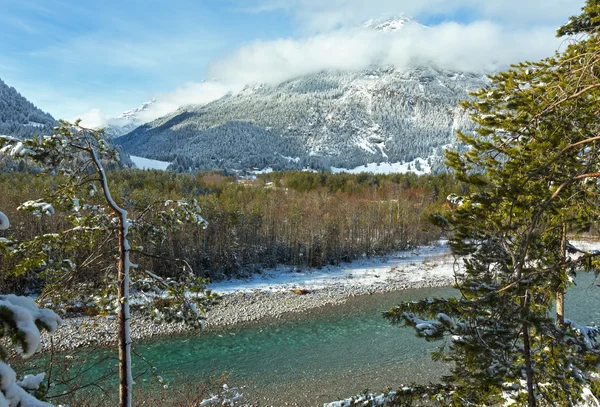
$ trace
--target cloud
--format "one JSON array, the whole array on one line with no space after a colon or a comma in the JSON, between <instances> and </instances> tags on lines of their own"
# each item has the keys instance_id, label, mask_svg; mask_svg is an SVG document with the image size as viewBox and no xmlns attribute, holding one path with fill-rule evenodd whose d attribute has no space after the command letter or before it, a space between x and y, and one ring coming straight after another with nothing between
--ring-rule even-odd
<instances>
[{"instance_id":1,"label":"cloud","mask_svg":"<svg viewBox=\"0 0 600 407\"><path fill-rule=\"evenodd\" d=\"M154 95L155 102L146 109L136 113L136 123L141 124L149 122L169 114L186 105L202 105L211 102L220 98L231 92L235 92L242 89L234 84L227 84L215 81L205 81L198 83L188 83L172 92ZM113 125L122 126L129 120L116 118L104 113L101 109L93 108L84 113L76 115L71 121L80 118L82 126L92 128L106 127L108 125Z\"/></svg>"},{"instance_id":2,"label":"cloud","mask_svg":"<svg viewBox=\"0 0 600 407\"><path fill-rule=\"evenodd\" d=\"M315 73L325 70L360 70L374 66L404 68L416 64L425 64L448 70L489 73L508 68L510 64L525 60L537 60L551 55L561 44L561 40L555 38L556 21L562 21L570 14L576 13L582 5L570 0L507 0L502 2L474 0L383 0L368 2L361 0L261 0L253 12L285 11L296 17L303 25L305 35L299 38L288 38L250 42L208 64L207 76L216 80L197 83L189 82L173 91L151 95L158 101L149 109L138 115L140 121L147 122L166 115L185 105L209 103L231 92L237 92L247 85L265 83L274 85L296 77ZM120 43L106 47L112 52L117 49L121 59L115 59L110 63L136 66L140 69L151 69L162 61L171 59L192 46L186 41L160 57L153 56L152 46L132 50ZM421 16L438 16L437 21L443 21L425 28L415 23L406 25L401 31L383 33L358 26L368 17L398 14L400 12ZM112 121L95 109L86 113L85 117L91 122L104 120L104 125ZM89 43L78 43L77 49L90 50ZM168 44L158 42L159 48L169 48ZM109 52L98 52L97 47L93 52L102 55ZM464 21L458 24L447 19Z\"/></svg>"},{"instance_id":3,"label":"cloud","mask_svg":"<svg viewBox=\"0 0 600 407\"><path fill-rule=\"evenodd\" d=\"M188 83L172 92L163 94L157 94L155 97L157 101L150 110L140 115L140 119L147 121L163 116L174 111L180 107L188 105L201 105L209 103L222 97L231 92L235 92L241 90L240 84L229 83L214 81L206 81L198 83Z\"/></svg>"},{"instance_id":4,"label":"cloud","mask_svg":"<svg viewBox=\"0 0 600 407\"><path fill-rule=\"evenodd\" d=\"M384 67L393 66L402 69L414 64L429 64L444 69L472 72L493 72L525 59L539 59L551 55L560 43L554 36L552 28L538 28L519 30L507 29L488 20L470 24L444 23L427 28L415 23L408 24L401 30L394 32L380 32L363 28L342 29L297 40L258 41L242 47L232 54L211 64L210 72L225 83L234 84L246 84L265 83L276 84L295 77L327 70L361 70L375 65Z\"/></svg>"},{"instance_id":5,"label":"cloud","mask_svg":"<svg viewBox=\"0 0 600 407\"><path fill-rule=\"evenodd\" d=\"M81 126L89 128L95 128L104 127L108 122L110 118L109 116L105 114L99 109L94 108L84 113L79 115L71 120L72 122L76 119L81 119Z\"/></svg>"},{"instance_id":6,"label":"cloud","mask_svg":"<svg viewBox=\"0 0 600 407\"><path fill-rule=\"evenodd\" d=\"M554 37L552 28L535 28L522 30L506 29L494 22L481 21L469 24L445 23L430 27L424 27L416 23L409 23L401 30L394 32L381 32L360 27L336 30L299 39L283 39L272 41L256 41L240 48L231 54L215 61L210 65L209 74L218 80L198 83L188 83L172 92L152 95L158 101L148 109L138 114L138 119L144 123L166 115L185 105L199 105L209 103L231 92L235 93L247 85L267 83L275 85L290 79L327 70L361 70L374 66L404 68L416 64L432 65L439 68L459 71L488 73L507 68L512 63L527 59L531 60L540 59L551 54L561 42ZM102 120L102 115L95 110L86 113L86 121Z\"/></svg>"}]
</instances>

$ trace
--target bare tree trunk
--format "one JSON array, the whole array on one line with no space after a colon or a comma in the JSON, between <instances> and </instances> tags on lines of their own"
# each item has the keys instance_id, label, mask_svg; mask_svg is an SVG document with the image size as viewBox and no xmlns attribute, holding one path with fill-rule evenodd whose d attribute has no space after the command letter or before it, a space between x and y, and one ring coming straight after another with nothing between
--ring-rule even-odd
<instances>
[{"instance_id":1,"label":"bare tree trunk","mask_svg":"<svg viewBox=\"0 0 600 407\"><path fill-rule=\"evenodd\" d=\"M559 329L563 329L565 324L564 313L565 308L564 301L564 291L562 288L558 288L556 292L556 325ZM561 280L565 277L566 271L566 243L567 225L563 220L561 232L560 255L560 262L559 275Z\"/></svg>"},{"instance_id":2,"label":"bare tree trunk","mask_svg":"<svg viewBox=\"0 0 600 407\"><path fill-rule=\"evenodd\" d=\"M132 375L130 325L129 294L129 245L126 237L127 227L122 218L119 223L119 255L120 253L118 268L118 296L120 303L118 315L118 338L119 360L119 393L120 407L132 407L132 394L133 380ZM124 221L127 222L126 216Z\"/></svg>"},{"instance_id":3,"label":"bare tree trunk","mask_svg":"<svg viewBox=\"0 0 600 407\"><path fill-rule=\"evenodd\" d=\"M526 366L526 372L528 399L528 407L536 407L536 401L534 391L533 377L531 361L531 354L530 343L529 328L527 323L523 323L522 329L523 331L524 350L524 355Z\"/></svg>"},{"instance_id":4,"label":"bare tree trunk","mask_svg":"<svg viewBox=\"0 0 600 407\"><path fill-rule=\"evenodd\" d=\"M105 200L118 218L119 256L119 260L117 268L118 298L119 303L118 308L118 330L117 334L118 338L119 360L119 407L132 407L132 398L133 384L131 356L131 344L129 294L130 280L129 271L131 265L129 257L130 247L127 238L129 223L127 211L118 206L111 196L105 171L93 147L89 146L89 150L100 178L103 193Z\"/></svg>"}]
</instances>

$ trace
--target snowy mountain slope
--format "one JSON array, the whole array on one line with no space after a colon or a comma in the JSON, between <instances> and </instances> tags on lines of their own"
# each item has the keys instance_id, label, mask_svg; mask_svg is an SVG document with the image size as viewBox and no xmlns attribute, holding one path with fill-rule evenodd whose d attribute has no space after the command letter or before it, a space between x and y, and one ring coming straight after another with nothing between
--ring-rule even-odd
<instances>
[{"instance_id":1,"label":"snowy mountain slope","mask_svg":"<svg viewBox=\"0 0 600 407\"><path fill-rule=\"evenodd\" d=\"M10 135L17 137L27 137L36 134L48 134L57 123L55 119L49 114L42 111L25 98L14 88L9 86L0 79L0 134Z\"/></svg>"},{"instance_id":2,"label":"snowy mountain slope","mask_svg":"<svg viewBox=\"0 0 600 407\"><path fill-rule=\"evenodd\" d=\"M443 147L456 142L456 129L469 129L472 125L466 113L457 106L458 102L468 97L468 93L487 85L488 81L484 74L448 71L429 66L415 66L404 70L375 67L361 71L326 71L296 78L277 85L250 86L238 93L201 106L188 106L136 129L116 141L129 153L165 161L174 161L178 170L222 168L242 169L271 167L275 169L299 169L309 167L315 169L352 168L375 163L408 163L419 157L429 161L429 168L438 168ZM366 24L368 28L388 32L414 22L405 18L371 21Z\"/></svg>"},{"instance_id":3,"label":"snowy mountain slope","mask_svg":"<svg viewBox=\"0 0 600 407\"><path fill-rule=\"evenodd\" d=\"M145 112L149 110L156 101L153 99L152 101L146 102L134 109L125 111L109 121L105 128L105 135L111 138L116 138L128 133L144 123L144 120L140 117Z\"/></svg>"},{"instance_id":4,"label":"snowy mountain slope","mask_svg":"<svg viewBox=\"0 0 600 407\"><path fill-rule=\"evenodd\" d=\"M0 79L0 135L8 135L21 138L25 138L30 137L36 134L41 135L48 135L52 134L53 128L59 124L51 115L42 111L18 93L16 89L7 85ZM134 165L131 161L128 154L124 153L121 148L116 146L120 154L119 165L130 167ZM18 163L9 158L0 160L0 171L7 169L15 169Z\"/></svg>"}]
</instances>

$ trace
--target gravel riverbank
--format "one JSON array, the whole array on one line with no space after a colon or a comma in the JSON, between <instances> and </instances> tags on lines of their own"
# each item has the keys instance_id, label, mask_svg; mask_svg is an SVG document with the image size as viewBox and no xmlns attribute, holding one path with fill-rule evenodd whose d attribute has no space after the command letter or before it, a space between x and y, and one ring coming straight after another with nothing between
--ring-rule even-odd
<instances>
[{"instance_id":1,"label":"gravel riverbank","mask_svg":"<svg viewBox=\"0 0 600 407\"><path fill-rule=\"evenodd\" d=\"M259 277L246 281L215 283L215 290L221 293L223 299L206 314L206 329L215 329L272 318L279 318L288 313L301 313L311 309L342 303L349 297L417 288L447 286L453 284L452 260L443 249L435 247L417 254L404 252L384 258L370 259L344 266L335 266L328 270L308 271L301 273L276 271L277 275L266 273ZM52 338L55 349L65 350L94 345L110 345L116 342L116 321L114 317L67 317ZM190 330L183 324L157 322L132 313L132 337L134 341L184 333ZM42 339L46 350L51 342L46 334ZM304 290L305 294L293 293L294 288ZM328 277L325 282L322 278L323 274Z\"/></svg>"}]
</instances>

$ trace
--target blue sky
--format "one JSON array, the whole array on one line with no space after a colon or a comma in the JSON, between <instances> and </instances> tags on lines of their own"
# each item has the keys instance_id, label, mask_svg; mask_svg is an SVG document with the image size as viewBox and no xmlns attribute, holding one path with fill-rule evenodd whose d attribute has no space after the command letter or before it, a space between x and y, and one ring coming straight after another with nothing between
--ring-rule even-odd
<instances>
[{"instance_id":1,"label":"blue sky","mask_svg":"<svg viewBox=\"0 0 600 407\"><path fill-rule=\"evenodd\" d=\"M182 104L198 102L197 93L207 91L201 80L215 78L229 84L235 79L253 81L279 81L291 76L329 67L354 66L354 59L373 57L360 53L361 46L380 39L366 39L348 29L369 18L406 12L426 25L443 27L436 32L443 38L457 36L448 46L459 48L466 42L468 52L481 52L481 58L488 58L484 45L471 43L474 32L480 32L496 47L514 49L518 43L522 53L506 52L506 64L511 58L540 57L554 49L557 43L552 34L555 28L582 7L584 1L570 0L253 0L96 0L0 0L0 79L13 86L35 104L59 118L73 119L93 111L99 116L111 117L155 97L170 102L161 113ZM321 50L349 45L344 38L359 42L357 55L335 55L335 60L319 66ZM394 62L394 57L386 50L387 58ZM233 84L222 89L236 89ZM456 59L451 53L446 60Z\"/></svg>"}]
</instances>

